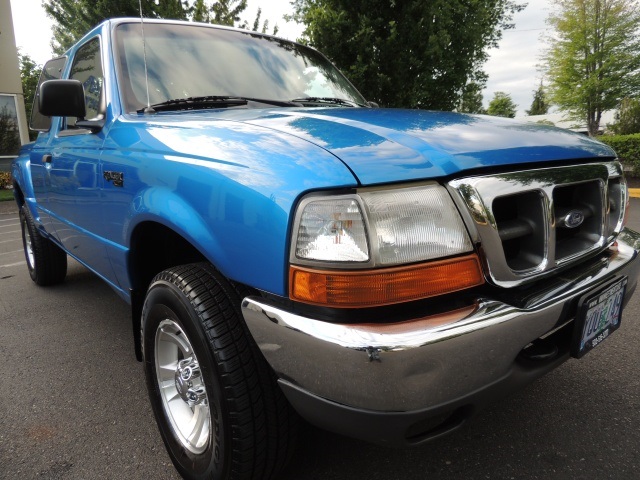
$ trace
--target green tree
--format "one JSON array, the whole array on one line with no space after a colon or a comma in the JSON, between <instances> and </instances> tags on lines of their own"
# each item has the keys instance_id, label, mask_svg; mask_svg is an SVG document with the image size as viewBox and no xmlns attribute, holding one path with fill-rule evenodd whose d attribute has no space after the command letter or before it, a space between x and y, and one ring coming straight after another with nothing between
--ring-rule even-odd
<instances>
[{"instance_id":1,"label":"green tree","mask_svg":"<svg viewBox=\"0 0 640 480\"><path fill-rule=\"evenodd\" d=\"M190 19L193 21L234 26L245 29L249 29L266 34L269 27L269 20L266 19L261 23L262 9L258 8L256 16L252 25L245 19L240 25L240 15L246 8L247 3L246 0L234 0L220 1L216 2L211 6L204 0L196 0L194 4L190 7ZM276 35L278 31L278 26L276 25L273 30L273 35ZM236 6L232 5L239 2Z\"/></svg>"},{"instance_id":2,"label":"green tree","mask_svg":"<svg viewBox=\"0 0 640 480\"><path fill-rule=\"evenodd\" d=\"M230 26L236 26L240 21L240 15L246 8L247 4L247 0L220 0L211 5L211 11L213 15L211 18L211 23Z\"/></svg>"},{"instance_id":3,"label":"green tree","mask_svg":"<svg viewBox=\"0 0 640 480\"><path fill-rule=\"evenodd\" d=\"M607 126L616 134L619 135L627 135L640 133L640 99L636 98L624 98L621 102L615 117L615 123Z\"/></svg>"},{"instance_id":4,"label":"green tree","mask_svg":"<svg viewBox=\"0 0 640 480\"><path fill-rule=\"evenodd\" d=\"M160 0L152 2L154 5L150 12L149 16L157 18L169 19L186 20L188 17L188 13L189 9L187 1L175 0ZM102 0L108 5L113 5L113 0ZM119 0L126 4L127 0ZM144 8L143 9L143 14L146 15Z\"/></svg>"},{"instance_id":5,"label":"green tree","mask_svg":"<svg viewBox=\"0 0 640 480\"><path fill-rule=\"evenodd\" d=\"M543 85L541 81L539 88L532 93L534 94L532 102L530 109L525 111L527 115L531 116L534 115L543 115L548 113L550 106L546 98L546 93Z\"/></svg>"},{"instance_id":6,"label":"green tree","mask_svg":"<svg viewBox=\"0 0 640 480\"><path fill-rule=\"evenodd\" d=\"M46 13L54 21L53 30L53 38L51 45L55 54L61 54L92 28L106 19L116 17L139 17L140 11L138 0L44 0L43 5ZM187 19L188 8L185 3L178 0L142 0L143 17L157 18Z\"/></svg>"},{"instance_id":7,"label":"green tree","mask_svg":"<svg viewBox=\"0 0 640 480\"><path fill-rule=\"evenodd\" d=\"M515 117L517 109L517 105L513 101L510 95L504 92L499 91L495 93L493 98L490 102L487 112L490 115L511 118Z\"/></svg>"},{"instance_id":8,"label":"green tree","mask_svg":"<svg viewBox=\"0 0 640 480\"><path fill-rule=\"evenodd\" d=\"M483 106L482 86L475 82L471 82L465 86L457 106L456 110L462 113L483 114L487 113Z\"/></svg>"},{"instance_id":9,"label":"green tree","mask_svg":"<svg viewBox=\"0 0 640 480\"><path fill-rule=\"evenodd\" d=\"M120 17L139 17L140 9L138 0L44 0L43 5L48 16L54 20L52 47L56 54L61 54L92 28L96 25L109 18ZM220 0L211 4L205 0L195 0L192 4L185 0L142 0L142 9L144 18L160 18L185 20L189 19L194 21L232 26L240 26L240 15L246 8L248 0ZM254 30L259 30L260 9L259 11ZM265 20L261 31L266 32L269 22ZM248 28L246 20L243 25ZM277 25L274 30L275 35L277 31Z\"/></svg>"},{"instance_id":10,"label":"green tree","mask_svg":"<svg viewBox=\"0 0 640 480\"><path fill-rule=\"evenodd\" d=\"M562 110L567 111L572 119L586 122L590 135L595 135L599 130L602 112L616 107L621 98L632 95L640 84L640 37L638 27L640 23L640 8L635 0L557 0L557 9L550 14L547 21L554 30L553 36L549 38L549 46L543 57L545 70L550 81L550 100Z\"/></svg>"},{"instance_id":11,"label":"green tree","mask_svg":"<svg viewBox=\"0 0 640 480\"><path fill-rule=\"evenodd\" d=\"M211 18L210 15L210 9L207 3L203 0L197 0L192 7L191 20L197 22L209 23Z\"/></svg>"},{"instance_id":12,"label":"green tree","mask_svg":"<svg viewBox=\"0 0 640 480\"><path fill-rule=\"evenodd\" d=\"M305 24L302 41L314 46L324 53L342 70L367 98L385 106L430 108L450 111L456 106L466 84L475 80L485 83L480 68L487 58L487 49L496 46L503 29L510 28L513 13L525 7L512 0L489 0L481 1L455 0L407 1L384 0L293 0L294 15L286 17Z\"/></svg>"},{"instance_id":13,"label":"green tree","mask_svg":"<svg viewBox=\"0 0 640 480\"><path fill-rule=\"evenodd\" d=\"M25 109L28 118L31 113L36 90L42 66L36 64L28 54L24 54L18 53L21 74L22 88L24 97ZM29 136L31 140L35 139L38 133L34 131L29 131Z\"/></svg>"},{"instance_id":14,"label":"green tree","mask_svg":"<svg viewBox=\"0 0 640 480\"><path fill-rule=\"evenodd\" d=\"M269 25L269 20L265 19L263 23L261 24L262 9L259 7L257 11L256 17L254 21L251 29L256 32L267 33ZM277 35L279 29L276 23L273 29L272 35ZM241 28L249 29L249 23L245 20Z\"/></svg>"}]
</instances>

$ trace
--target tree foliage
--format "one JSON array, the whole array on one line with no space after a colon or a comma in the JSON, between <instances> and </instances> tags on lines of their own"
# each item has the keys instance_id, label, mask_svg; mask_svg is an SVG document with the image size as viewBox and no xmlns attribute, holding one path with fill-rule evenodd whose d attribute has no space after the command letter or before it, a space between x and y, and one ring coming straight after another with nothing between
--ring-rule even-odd
<instances>
[{"instance_id":1,"label":"tree foliage","mask_svg":"<svg viewBox=\"0 0 640 480\"><path fill-rule=\"evenodd\" d=\"M205 0L196 0L192 7L192 21L199 22L208 23L211 21L210 8Z\"/></svg>"},{"instance_id":2,"label":"tree foliage","mask_svg":"<svg viewBox=\"0 0 640 480\"><path fill-rule=\"evenodd\" d=\"M510 95L504 92L499 91L495 93L493 98L490 102L487 112L490 115L511 118L515 117L517 110L517 105L513 101Z\"/></svg>"},{"instance_id":3,"label":"tree foliage","mask_svg":"<svg viewBox=\"0 0 640 480\"><path fill-rule=\"evenodd\" d=\"M595 135L599 129L602 112L616 107L621 98L632 95L640 86L640 38L638 28L640 21L640 8L635 0L558 0L556 10L549 15L548 22L554 30L554 35L549 40L549 46L543 58L547 75L550 81L550 99L574 119L586 122L590 135Z\"/></svg>"},{"instance_id":4,"label":"tree foliage","mask_svg":"<svg viewBox=\"0 0 640 480\"><path fill-rule=\"evenodd\" d=\"M445 110L454 109L467 83L474 82L484 85L486 78L480 68L487 58L487 49L496 46L503 29L509 28L513 13L525 7L510 0L487 0L481 1L453 0L409 1L383 0L293 0L294 14L288 18L305 24L302 41L322 51L342 70L367 98L386 106L431 108Z\"/></svg>"},{"instance_id":5,"label":"tree foliage","mask_svg":"<svg viewBox=\"0 0 640 480\"><path fill-rule=\"evenodd\" d=\"M139 0L44 0L43 5L48 16L54 20L52 47L55 53L61 54L92 28L108 18L121 17L140 17ZM156 18L187 19L188 7L179 0L142 0L143 17Z\"/></svg>"},{"instance_id":6,"label":"tree foliage","mask_svg":"<svg viewBox=\"0 0 640 480\"><path fill-rule=\"evenodd\" d=\"M52 47L56 54L61 54L92 28L108 18L123 17L140 17L139 0L44 0L43 5L48 16L54 20ZM188 20L247 28L251 25L246 21L241 22L240 16L247 6L247 0L219 0L211 3L206 0L196 0L192 3L185 0L142 0L142 9L144 18L158 18ZM260 8L253 24L253 30L266 32L270 23L266 20L261 24L260 19L262 12ZM272 34L276 34L278 30L276 25Z\"/></svg>"},{"instance_id":7,"label":"tree foliage","mask_svg":"<svg viewBox=\"0 0 640 480\"><path fill-rule=\"evenodd\" d=\"M607 135L599 136L598 140L612 147L623 165L632 167L634 176L640 176L640 134L632 134L628 135Z\"/></svg>"},{"instance_id":8,"label":"tree foliage","mask_svg":"<svg viewBox=\"0 0 640 480\"><path fill-rule=\"evenodd\" d=\"M262 8L261 10L260 6L257 11L256 17L254 21L251 29L256 32L267 33L269 26L269 21L270 20L266 19L261 23ZM277 24L273 27L272 35L277 35L279 29ZM246 20L241 27L246 29L249 28L249 24Z\"/></svg>"},{"instance_id":9,"label":"tree foliage","mask_svg":"<svg viewBox=\"0 0 640 480\"><path fill-rule=\"evenodd\" d=\"M636 98L624 98L621 102L615 117L615 123L608 126L615 135L627 135L640 133L640 99Z\"/></svg>"},{"instance_id":10,"label":"tree foliage","mask_svg":"<svg viewBox=\"0 0 640 480\"><path fill-rule=\"evenodd\" d=\"M29 117L31 113L36 90L42 66L35 63L28 54L24 54L18 53L19 62L25 107L27 117ZM34 140L38 133L34 131L29 131L29 136L31 140Z\"/></svg>"},{"instance_id":11,"label":"tree foliage","mask_svg":"<svg viewBox=\"0 0 640 480\"><path fill-rule=\"evenodd\" d=\"M230 26L234 26L240 22L240 15L246 8L247 4L247 0L219 0L213 3L211 7L212 17L210 21L212 23Z\"/></svg>"},{"instance_id":12,"label":"tree foliage","mask_svg":"<svg viewBox=\"0 0 640 480\"><path fill-rule=\"evenodd\" d=\"M464 87L460 99L456 108L457 111L462 113L485 114L486 112L483 106L482 86L475 82L471 82Z\"/></svg>"},{"instance_id":13,"label":"tree foliage","mask_svg":"<svg viewBox=\"0 0 640 480\"><path fill-rule=\"evenodd\" d=\"M531 116L534 115L543 115L548 113L550 106L547 100L547 94L541 81L539 88L532 93L534 94L532 102L530 109L525 111L527 115Z\"/></svg>"},{"instance_id":14,"label":"tree foliage","mask_svg":"<svg viewBox=\"0 0 640 480\"><path fill-rule=\"evenodd\" d=\"M258 8L255 19L251 25L246 19L240 24L240 15L246 8L247 4L247 0L241 0L238 4L234 6L239 0L218 1L211 6L204 0L196 0L194 4L190 7L191 20L199 22L219 24L231 26L238 26L239 28L248 29L263 33L267 33L269 26L269 19L261 21L262 9ZM273 29L272 35L277 35L278 28L277 23Z\"/></svg>"}]
</instances>

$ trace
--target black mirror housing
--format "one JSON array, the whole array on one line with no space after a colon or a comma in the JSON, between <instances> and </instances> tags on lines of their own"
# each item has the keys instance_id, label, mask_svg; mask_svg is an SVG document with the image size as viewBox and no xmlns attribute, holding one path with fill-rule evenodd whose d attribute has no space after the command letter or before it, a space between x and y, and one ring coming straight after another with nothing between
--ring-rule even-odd
<instances>
[{"instance_id":1,"label":"black mirror housing","mask_svg":"<svg viewBox=\"0 0 640 480\"><path fill-rule=\"evenodd\" d=\"M84 89L81 83L77 80L47 80L40 85L39 100L39 110L42 115L49 116L77 117L83 119L86 113Z\"/></svg>"}]
</instances>

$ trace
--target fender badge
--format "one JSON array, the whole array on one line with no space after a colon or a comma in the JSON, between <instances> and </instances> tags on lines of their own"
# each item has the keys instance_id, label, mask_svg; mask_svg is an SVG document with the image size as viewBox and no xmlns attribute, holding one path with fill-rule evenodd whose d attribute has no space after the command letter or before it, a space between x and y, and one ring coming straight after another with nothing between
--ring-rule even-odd
<instances>
[{"instance_id":1,"label":"fender badge","mask_svg":"<svg viewBox=\"0 0 640 480\"><path fill-rule=\"evenodd\" d=\"M113 186L118 187L123 187L124 179L124 173L122 172L108 171L104 171L103 175L104 179L108 182L113 182Z\"/></svg>"},{"instance_id":2,"label":"fender badge","mask_svg":"<svg viewBox=\"0 0 640 480\"><path fill-rule=\"evenodd\" d=\"M584 221L585 217L581 211L577 210L573 210L568 213L564 218L564 224L567 228L571 228L571 229L579 227Z\"/></svg>"}]
</instances>

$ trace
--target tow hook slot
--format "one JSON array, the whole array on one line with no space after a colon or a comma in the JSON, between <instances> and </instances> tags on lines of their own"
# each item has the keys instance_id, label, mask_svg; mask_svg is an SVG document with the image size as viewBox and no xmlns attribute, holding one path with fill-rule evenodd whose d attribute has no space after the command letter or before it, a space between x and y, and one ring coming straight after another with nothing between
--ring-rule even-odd
<instances>
[{"instance_id":1,"label":"tow hook slot","mask_svg":"<svg viewBox=\"0 0 640 480\"><path fill-rule=\"evenodd\" d=\"M520 352L520 356L524 359L533 362L546 362L554 359L558 356L559 350L556 344L548 341L537 340L526 347Z\"/></svg>"}]
</instances>

